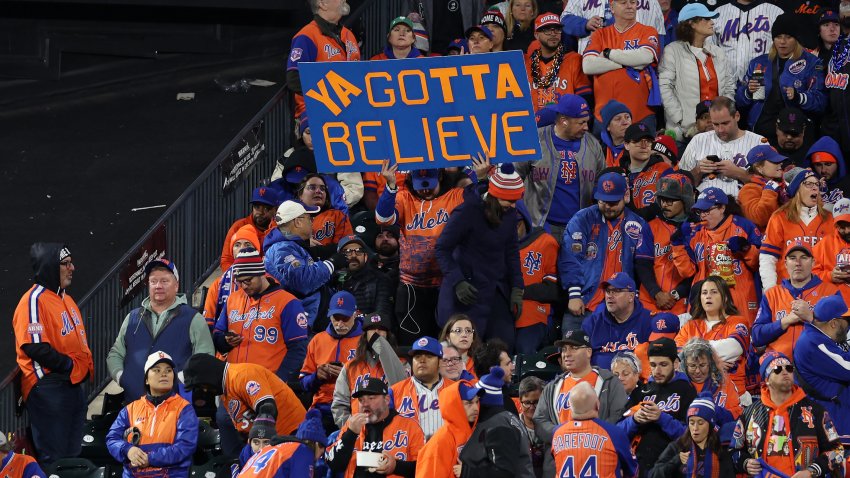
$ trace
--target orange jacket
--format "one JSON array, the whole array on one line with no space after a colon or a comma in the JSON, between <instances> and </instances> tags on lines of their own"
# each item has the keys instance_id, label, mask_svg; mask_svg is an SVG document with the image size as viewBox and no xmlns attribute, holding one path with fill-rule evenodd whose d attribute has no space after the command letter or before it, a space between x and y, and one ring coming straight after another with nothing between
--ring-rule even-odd
<instances>
[{"instance_id":1,"label":"orange jacket","mask_svg":"<svg viewBox=\"0 0 850 478\"><path fill-rule=\"evenodd\" d=\"M251 214L234 222L226 233L220 259L220 267L221 271L225 271L233 265L234 259L231 243L232 236L242 227L246 225L253 225L261 246L267 234L277 226L272 222L266 230L260 230L254 225Z\"/></svg>"},{"instance_id":2,"label":"orange jacket","mask_svg":"<svg viewBox=\"0 0 850 478\"><path fill-rule=\"evenodd\" d=\"M458 464L459 453L470 437L473 429L477 422L470 424L467 419L458 387L462 383L467 386L472 386L473 382L459 381L452 384L439 391L439 400L442 405L440 410L444 423L430 439L420 453L416 469L416 478L454 478L453 466Z\"/></svg>"},{"instance_id":3,"label":"orange jacket","mask_svg":"<svg viewBox=\"0 0 850 478\"><path fill-rule=\"evenodd\" d=\"M559 249L559 242L548 233L542 232L527 244L521 247L519 251L520 266L525 287L543 283L545 281L557 282L557 265ZM539 324L548 324L548 320L551 310L551 304L525 299L523 303L522 314L515 324L516 329ZM521 239L520 245L525 242Z\"/></svg>"},{"instance_id":4,"label":"orange jacket","mask_svg":"<svg viewBox=\"0 0 850 478\"><path fill-rule=\"evenodd\" d=\"M328 209L316 215L313 220L313 230L312 237L318 241L321 245L337 244L343 237L354 234L348 215L341 211L334 209Z\"/></svg>"},{"instance_id":5,"label":"orange jacket","mask_svg":"<svg viewBox=\"0 0 850 478\"><path fill-rule=\"evenodd\" d=\"M361 334L353 335L340 338L335 338L326 330L314 336L309 342L304 363L301 369L301 377L316 373L319 365L335 362L339 362L344 365L349 363L354 357ZM336 380L320 384L313 398L312 408L319 404L331 404Z\"/></svg>"},{"instance_id":6,"label":"orange jacket","mask_svg":"<svg viewBox=\"0 0 850 478\"><path fill-rule=\"evenodd\" d=\"M87 337L81 314L74 300L66 293L60 295L35 283L21 298L14 313L13 324L16 345L17 363L22 371L22 398L26 400L30 391L35 384L51 372L49 368L30 358L20 347L25 344L47 343L57 352L69 357L73 363L70 373L71 384L79 384L94 373L92 355L87 342Z\"/></svg>"},{"instance_id":7,"label":"orange jacket","mask_svg":"<svg viewBox=\"0 0 850 478\"><path fill-rule=\"evenodd\" d=\"M729 377L738 390L747 390L746 383L746 358L750 340L749 333L749 323L745 317L739 316L727 316L725 321L714 326L710 331L706 331L706 321L702 319L693 319L687 322L680 330L675 339L677 345L680 349L692 338L696 337L703 338L709 341L716 341L731 338L735 339L743 350L735 365L728 371Z\"/></svg>"},{"instance_id":8,"label":"orange jacket","mask_svg":"<svg viewBox=\"0 0 850 478\"><path fill-rule=\"evenodd\" d=\"M278 435L284 435L293 434L305 417L306 410L292 390L279 378L272 372L260 365L249 363L227 363L224 374L224 393L221 398L221 402L225 407L234 424L237 431L248 433L256 416L256 406L265 399L273 398L278 411L276 423L276 430Z\"/></svg>"},{"instance_id":9,"label":"orange jacket","mask_svg":"<svg viewBox=\"0 0 850 478\"><path fill-rule=\"evenodd\" d=\"M766 227L771 216L779 207L779 192L763 188L768 179L758 175L753 175L750 182L744 185L740 190L738 194L738 202L741 207L743 215L757 226L762 229Z\"/></svg>"},{"instance_id":10,"label":"orange jacket","mask_svg":"<svg viewBox=\"0 0 850 478\"><path fill-rule=\"evenodd\" d=\"M660 218L656 218L648 223L655 241L654 250L655 259L653 263L653 270L659 287L665 292L669 292L675 289L685 278L674 265L670 238L677 226ZM639 295L642 305L647 309L654 312L668 312L678 315L687 312L687 297L679 297L672 309L666 311L658 309L654 298L649 293L644 286L641 286Z\"/></svg>"},{"instance_id":11,"label":"orange jacket","mask_svg":"<svg viewBox=\"0 0 850 478\"><path fill-rule=\"evenodd\" d=\"M727 377L721 390L715 391L714 396L715 404L723 407L730 412L735 419L739 418L744 408L741 406L739 393L735 386L735 384ZM698 394L702 392L705 387L705 382L701 383L697 383L691 382Z\"/></svg>"},{"instance_id":12,"label":"orange jacket","mask_svg":"<svg viewBox=\"0 0 850 478\"><path fill-rule=\"evenodd\" d=\"M784 211L777 211L769 219L763 238L761 253L771 255L777 258L776 267L776 283L780 284L782 280L788 278L784 258L785 250L789 244L800 242L806 244L811 248L816 245L820 238L829 236L834 231L833 217L817 215L808 225L801 222L790 222Z\"/></svg>"}]
</instances>

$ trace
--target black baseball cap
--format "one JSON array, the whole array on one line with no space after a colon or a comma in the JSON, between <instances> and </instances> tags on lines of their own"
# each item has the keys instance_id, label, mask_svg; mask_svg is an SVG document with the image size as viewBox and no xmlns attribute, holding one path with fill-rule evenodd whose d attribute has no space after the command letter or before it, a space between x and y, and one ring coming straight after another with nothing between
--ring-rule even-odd
<instances>
[{"instance_id":1,"label":"black baseball cap","mask_svg":"<svg viewBox=\"0 0 850 478\"><path fill-rule=\"evenodd\" d=\"M381 379L373 377L369 377L360 382L352 395L353 398L358 398L364 395L388 395L388 388L386 383Z\"/></svg>"},{"instance_id":2,"label":"black baseball cap","mask_svg":"<svg viewBox=\"0 0 850 478\"><path fill-rule=\"evenodd\" d=\"M641 122L630 125L626 130L624 140L626 142L634 142L646 138L652 141L655 139L655 134L648 126Z\"/></svg>"},{"instance_id":3,"label":"black baseball cap","mask_svg":"<svg viewBox=\"0 0 850 478\"><path fill-rule=\"evenodd\" d=\"M674 360L678 358L678 353L677 346L674 340L668 337L663 337L650 342L649 345L647 355L649 357L655 356L666 357Z\"/></svg>"},{"instance_id":4,"label":"black baseball cap","mask_svg":"<svg viewBox=\"0 0 850 478\"><path fill-rule=\"evenodd\" d=\"M777 128L782 132L797 135L803 133L809 118L802 111L796 108L790 107L782 109L779 113L776 124Z\"/></svg>"},{"instance_id":5,"label":"black baseball cap","mask_svg":"<svg viewBox=\"0 0 850 478\"><path fill-rule=\"evenodd\" d=\"M583 331L585 330L578 328L580 329L566 330L562 339L555 342L555 346L560 347L565 345L584 346L589 347L591 346L589 336Z\"/></svg>"},{"instance_id":6,"label":"black baseball cap","mask_svg":"<svg viewBox=\"0 0 850 478\"><path fill-rule=\"evenodd\" d=\"M366 331L375 328L380 328L390 332L393 329L389 318L383 316L376 312L372 313L364 313L362 316L362 323L361 327L363 331Z\"/></svg>"},{"instance_id":7,"label":"black baseball cap","mask_svg":"<svg viewBox=\"0 0 850 478\"><path fill-rule=\"evenodd\" d=\"M710 105L711 107L712 101L710 100L705 100L700 102L696 106L695 113L695 117L698 118L704 115L709 113Z\"/></svg>"}]
</instances>

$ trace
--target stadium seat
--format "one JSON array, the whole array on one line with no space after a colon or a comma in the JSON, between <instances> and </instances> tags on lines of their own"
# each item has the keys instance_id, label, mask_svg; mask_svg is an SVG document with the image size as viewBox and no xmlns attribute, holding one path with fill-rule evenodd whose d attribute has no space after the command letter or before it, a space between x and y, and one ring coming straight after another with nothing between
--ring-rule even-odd
<instances>
[{"instance_id":1,"label":"stadium seat","mask_svg":"<svg viewBox=\"0 0 850 478\"><path fill-rule=\"evenodd\" d=\"M46 467L46 474L51 478L55 477L62 478L106 478L106 467L96 467L90 460L82 458L63 458Z\"/></svg>"},{"instance_id":2,"label":"stadium seat","mask_svg":"<svg viewBox=\"0 0 850 478\"><path fill-rule=\"evenodd\" d=\"M231 478L231 465L236 464L238 460L236 459L223 456L217 456L200 465L195 465L190 468L190 476L193 478Z\"/></svg>"}]
</instances>

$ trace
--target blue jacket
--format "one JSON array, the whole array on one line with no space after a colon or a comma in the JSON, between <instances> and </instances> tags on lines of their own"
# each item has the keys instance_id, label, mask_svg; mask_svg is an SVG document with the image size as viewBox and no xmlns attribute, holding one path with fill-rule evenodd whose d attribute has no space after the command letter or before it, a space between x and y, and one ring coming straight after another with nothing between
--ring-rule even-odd
<instances>
[{"instance_id":1,"label":"blue jacket","mask_svg":"<svg viewBox=\"0 0 850 478\"><path fill-rule=\"evenodd\" d=\"M597 204L579 211L569 222L562 238L558 262L558 268L562 285L569 293L570 298L582 298L586 305L594 295L602 280L602 274L609 240L608 235L608 222L603 217ZM618 232L622 240L622 271L632 277L636 277L635 259L654 260L654 240L650 228L642 218L629 209L625 208Z\"/></svg>"},{"instance_id":2,"label":"blue jacket","mask_svg":"<svg viewBox=\"0 0 850 478\"><path fill-rule=\"evenodd\" d=\"M331 278L335 268L330 261L315 262L303 245L303 241L299 237L282 234L279 229L275 229L266 236L263 246L264 255L264 263L266 271L279 282L282 288L299 298L308 316L309 325L312 326L317 316L321 300L321 289Z\"/></svg>"},{"instance_id":3,"label":"blue jacket","mask_svg":"<svg viewBox=\"0 0 850 478\"><path fill-rule=\"evenodd\" d=\"M767 295L763 295L761 300L756 319L751 330L751 342L754 347L763 347L773 342L783 335L787 331L782 329L781 320L774 320L774 313L771 309ZM798 289L792 286L789 279L783 279L781 283L776 286L783 287L788 290L792 297L798 298L802 296L805 291L812 289L820 285L823 281L816 275L812 275L812 279L804 286Z\"/></svg>"},{"instance_id":4,"label":"blue jacket","mask_svg":"<svg viewBox=\"0 0 850 478\"><path fill-rule=\"evenodd\" d=\"M811 156L816 153L821 152L829 153L836 158L838 166L837 174L827 182L827 188L821 191L822 197L825 204L832 204L845 197L850 197L850 185L848 181L845 161L839 145L834 139L828 136L823 136L813 143L807 152L803 167L811 167Z\"/></svg>"},{"instance_id":5,"label":"blue jacket","mask_svg":"<svg viewBox=\"0 0 850 478\"><path fill-rule=\"evenodd\" d=\"M160 407L166 407L172 410L176 408L180 410L175 423L173 418L166 416L159 426L177 426L172 443L152 443L138 445L141 449L147 453L150 466L166 468L164 475L152 475L156 476L167 476L173 478L188 478L190 469L197 442L198 432L198 419L191 404L178 395L172 395L156 407L158 412ZM129 478L146 476L145 470L138 474L138 469L130 468L126 453L134 446L124 436L126 430L135 427L140 428L144 440L145 436L151 436L146 427L147 423L130 423L128 409L132 403L120 411L106 436L107 447L113 458L124 465L123 478ZM184 405L180 408L174 401L183 401ZM146 396L136 401L149 401ZM148 426L156 426L155 422Z\"/></svg>"},{"instance_id":6,"label":"blue jacket","mask_svg":"<svg viewBox=\"0 0 850 478\"><path fill-rule=\"evenodd\" d=\"M799 108L808 113L821 113L825 111L827 104L827 99L824 82L825 80L823 62L816 56L804 51L802 56L797 60L789 59L779 77L779 88L794 87L800 95L794 100L788 100L784 94L780 94L786 106ZM739 83L735 98L736 105L741 109L749 109L747 117L747 123L751 129L755 126L761 114L764 104L764 100L753 100L747 85L755 70L759 69L764 72L765 96L768 98L773 87L773 69L776 65L768 59L768 55L764 54L757 57L751 61L744 77Z\"/></svg>"},{"instance_id":7,"label":"blue jacket","mask_svg":"<svg viewBox=\"0 0 850 478\"><path fill-rule=\"evenodd\" d=\"M349 209L345 199L345 193L344 189L337 179L331 174L321 174L322 177L328 189L328 197L330 201L331 208L341 211L347 215L349 214ZM287 200L298 200L291 184L287 182L285 178L279 178L268 185L277 191L279 200L281 203Z\"/></svg>"},{"instance_id":8,"label":"blue jacket","mask_svg":"<svg viewBox=\"0 0 850 478\"><path fill-rule=\"evenodd\" d=\"M807 395L822 405L833 419L842 444L846 445L850 444L850 414L847 409L850 405L850 352L846 352L831 338L809 323L805 323L803 331L794 348L793 358L797 373L797 383L803 387Z\"/></svg>"}]
</instances>

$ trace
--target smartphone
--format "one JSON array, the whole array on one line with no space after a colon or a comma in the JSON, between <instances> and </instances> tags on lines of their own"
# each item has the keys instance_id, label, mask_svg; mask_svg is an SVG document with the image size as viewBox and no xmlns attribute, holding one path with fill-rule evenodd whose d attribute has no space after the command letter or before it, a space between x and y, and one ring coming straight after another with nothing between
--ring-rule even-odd
<instances>
[{"instance_id":1,"label":"smartphone","mask_svg":"<svg viewBox=\"0 0 850 478\"><path fill-rule=\"evenodd\" d=\"M709 155L705 158L708 160L716 163L721 161L721 160L718 156L714 155Z\"/></svg>"},{"instance_id":2,"label":"smartphone","mask_svg":"<svg viewBox=\"0 0 850 478\"><path fill-rule=\"evenodd\" d=\"M756 70L758 71L754 71L751 77L752 80L758 82L762 87L764 84L764 72L760 70Z\"/></svg>"},{"instance_id":3,"label":"smartphone","mask_svg":"<svg viewBox=\"0 0 850 478\"><path fill-rule=\"evenodd\" d=\"M328 364L333 365L338 367L342 367L344 365L340 362L336 361L335 362L331 362Z\"/></svg>"}]
</instances>

